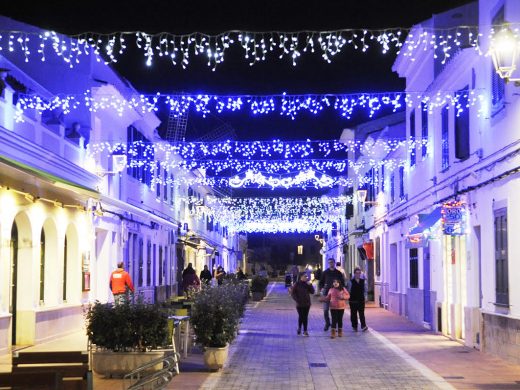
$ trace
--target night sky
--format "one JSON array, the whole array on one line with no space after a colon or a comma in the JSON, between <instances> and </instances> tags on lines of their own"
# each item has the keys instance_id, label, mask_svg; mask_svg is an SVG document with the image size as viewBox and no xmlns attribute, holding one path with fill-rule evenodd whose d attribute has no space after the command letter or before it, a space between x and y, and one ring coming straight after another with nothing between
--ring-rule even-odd
<instances>
[{"instance_id":1,"label":"night sky","mask_svg":"<svg viewBox=\"0 0 520 390\"><path fill-rule=\"evenodd\" d=\"M159 32L164 31L181 34L197 31L212 34L234 29L252 31L329 30L347 28L409 27L437 13L469 2L465 0L367 0L355 2L350 0L294 1L188 1L184 0L112 1L1 1L0 14L47 29L69 34L91 31L100 32L133 31ZM396 53L381 54L377 49L364 54L353 50L345 50L328 65L319 55L302 55L297 66L293 66L288 58L279 59L275 56L265 62L249 66L243 56L241 50L226 53L226 60L213 73L206 65L204 60L193 56L187 71L166 61L157 59L151 68L146 66L141 52L123 55L115 68L142 93L177 92L225 94L330 93L347 93L403 90L404 84L391 69ZM330 110L319 115L303 114L296 120L281 117L277 114L252 119L248 114L226 114L206 119L191 114L186 139L195 139L226 122L234 128L239 139L248 140L281 138L286 139L333 139L339 137L342 129L368 119L365 115L355 117L349 122Z\"/></svg>"}]
</instances>

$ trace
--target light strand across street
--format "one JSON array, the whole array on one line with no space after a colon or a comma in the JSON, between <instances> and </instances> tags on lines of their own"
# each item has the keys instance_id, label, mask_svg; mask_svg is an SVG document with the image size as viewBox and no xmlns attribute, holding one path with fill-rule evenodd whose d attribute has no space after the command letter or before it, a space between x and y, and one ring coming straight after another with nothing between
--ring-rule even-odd
<instances>
[{"instance_id":1,"label":"light strand across street","mask_svg":"<svg viewBox=\"0 0 520 390\"><path fill-rule=\"evenodd\" d=\"M342 117L350 119L354 113L363 112L370 118L382 110L398 111L405 106L419 108L431 112L438 108L453 108L457 115L472 106L477 106L477 113L481 113L484 96L480 90L463 91L440 91L433 94L426 94L422 92L366 92L339 94L316 94L234 95L190 94L167 94L161 93L136 95L125 99L119 95L105 94L88 90L82 94L68 95L58 95L47 98L30 94L18 94L17 108L15 117L16 121L23 121L24 111L33 110L42 113L46 111L59 111L65 115L81 109L93 112L112 110L121 116L130 111L137 111L141 113L156 112L163 106L177 117L184 115L189 111L198 113L203 116L227 112L248 111L251 116L274 114L294 119L302 113L317 115L324 110L332 110Z\"/></svg>"},{"instance_id":2,"label":"light strand across street","mask_svg":"<svg viewBox=\"0 0 520 390\"><path fill-rule=\"evenodd\" d=\"M107 33L88 32L67 36L51 31L3 31L0 35L0 46L9 53L18 52L27 62L31 60L47 61L50 56L57 56L72 68L78 65L83 58L91 54L97 55L97 60L109 63L115 63L132 47L142 52L147 66L151 66L156 59L166 59L173 65L180 65L184 68L189 66L193 56L202 57L213 70L224 61L226 52L233 46L241 48L243 59L250 65L273 59L288 59L293 65L297 65L299 59L304 55L319 54L325 62L331 62L334 58L350 49L363 53L372 50L378 50L383 54L404 52L405 56L414 57L417 52L432 49L443 64L461 47L472 47L480 54L479 38L493 35L493 25L480 32L477 26L458 26L450 28L433 28L420 26L421 28L405 28L391 27L380 29L361 28L357 29L342 29L327 31L295 31L291 32L275 31L228 31L213 35L197 32L179 35L168 32L150 33L139 31L123 31ZM514 31L518 32L517 26L513 26Z\"/></svg>"}]
</instances>

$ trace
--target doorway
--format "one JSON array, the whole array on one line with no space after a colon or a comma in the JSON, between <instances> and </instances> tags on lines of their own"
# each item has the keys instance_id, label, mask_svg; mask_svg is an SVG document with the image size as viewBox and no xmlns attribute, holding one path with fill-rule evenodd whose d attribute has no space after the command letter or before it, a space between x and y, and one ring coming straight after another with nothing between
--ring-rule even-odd
<instances>
[{"instance_id":1,"label":"doorway","mask_svg":"<svg viewBox=\"0 0 520 390\"><path fill-rule=\"evenodd\" d=\"M17 327L17 284L18 262L18 229L16 223L13 223L11 232L10 245L11 271L11 276L10 280L11 282L10 294L9 311L12 316L12 320L11 324L12 328L12 345L16 345L17 335L16 329Z\"/></svg>"},{"instance_id":2,"label":"doorway","mask_svg":"<svg viewBox=\"0 0 520 390\"><path fill-rule=\"evenodd\" d=\"M430 250L429 245L423 248L423 319L424 323L431 325L431 303L430 292L431 288L430 269Z\"/></svg>"}]
</instances>

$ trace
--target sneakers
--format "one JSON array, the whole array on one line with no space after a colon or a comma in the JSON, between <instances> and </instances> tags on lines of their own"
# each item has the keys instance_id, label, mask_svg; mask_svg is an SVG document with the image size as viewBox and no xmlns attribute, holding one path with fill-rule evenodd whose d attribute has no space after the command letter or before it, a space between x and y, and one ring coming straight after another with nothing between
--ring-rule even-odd
<instances>
[{"instance_id":1,"label":"sneakers","mask_svg":"<svg viewBox=\"0 0 520 390\"><path fill-rule=\"evenodd\" d=\"M336 331L335 329L331 329L331 333L330 338L333 339L336 337Z\"/></svg>"},{"instance_id":2,"label":"sneakers","mask_svg":"<svg viewBox=\"0 0 520 390\"><path fill-rule=\"evenodd\" d=\"M353 332L357 332L359 330L356 328L352 328Z\"/></svg>"},{"instance_id":3,"label":"sneakers","mask_svg":"<svg viewBox=\"0 0 520 390\"><path fill-rule=\"evenodd\" d=\"M363 332L366 332L368 329L367 325L366 327L365 325L362 329Z\"/></svg>"},{"instance_id":4,"label":"sneakers","mask_svg":"<svg viewBox=\"0 0 520 390\"><path fill-rule=\"evenodd\" d=\"M300 335L301 333L301 329L298 329L297 331L297 335Z\"/></svg>"},{"instance_id":5,"label":"sneakers","mask_svg":"<svg viewBox=\"0 0 520 390\"><path fill-rule=\"evenodd\" d=\"M326 324L324 328L324 331L328 331L330 327L330 324Z\"/></svg>"},{"instance_id":6,"label":"sneakers","mask_svg":"<svg viewBox=\"0 0 520 390\"><path fill-rule=\"evenodd\" d=\"M309 336L309 333L306 331L304 331L303 334L305 336Z\"/></svg>"},{"instance_id":7,"label":"sneakers","mask_svg":"<svg viewBox=\"0 0 520 390\"><path fill-rule=\"evenodd\" d=\"M342 329L338 329L338 335L337 333L338 337L342 337L343 335L343 330Z\"/></svg>"}]
</instances>

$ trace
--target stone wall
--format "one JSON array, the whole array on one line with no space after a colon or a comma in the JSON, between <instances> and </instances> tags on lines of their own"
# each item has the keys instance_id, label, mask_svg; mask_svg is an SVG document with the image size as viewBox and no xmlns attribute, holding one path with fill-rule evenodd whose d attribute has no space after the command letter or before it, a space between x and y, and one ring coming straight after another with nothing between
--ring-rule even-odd
<instances>
[{"instance_id":1,"label":"stone wall","mask_svg":"<svg viewBox=\"0 0 520 390\"><path fill-rule=\"evenodd\" d=\"M491 313L483 313L483 322L482 349L484 352L496 355L514 364L520 364L520 320L503 315L499 315Z\"/></svg>"}]
</instances>

